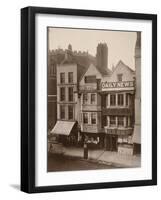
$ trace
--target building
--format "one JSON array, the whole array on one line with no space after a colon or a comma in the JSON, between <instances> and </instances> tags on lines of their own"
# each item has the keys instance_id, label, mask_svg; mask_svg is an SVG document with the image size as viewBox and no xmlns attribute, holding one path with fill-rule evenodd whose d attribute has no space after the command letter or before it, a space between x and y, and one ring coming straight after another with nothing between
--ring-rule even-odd
<instances>
[{"instance_id":1,"label":"building","mask_svg":"<svg viewBox=\"0 0 161 200\"><path fill-rule=\"evenodd\" d=\"M121 153L128 154L133 154L132 138L134 123L134 99L135 93L134 80L135 74L133 70L126 65L120 60L113 71L110 77L106 77L102 78L101 85L102 108L102 125L105 131L105 137L104 146L106 150L113 151L117 151Z\"/></svg>"},{"instance_id":2,"label":"building","mask_svg":"<svg viewBox=\"0 0 161 200\"><path fill-rule=\"evenodd\" d=\"M79 86L79 81L82 75L86 70L86 68L78 63L77 62L75 58L73 57L71 47L66 51L65 58L61 63L62 64L57 65L57 122L53 129L52 129L51 133L58 135L59 139L59 141L66 145L75 145L79 143L79 133L78 129L79 129L78 125L80 108L79 101L79 95L77 91Z\"/></svg>"},{"instance_id":3,"label":"building","mask_svg":"<svg viewBox=\"0 0 161 200\"><path fill-rule=\"evenodd\" d=\"M135 101L135 122L133 138L134 148L134 154L135 154L139 153L140 155L141 149L141 32L137 32L137 37L135 49L135 60L136 78L136 84Z\"/></svg>"},{"instance_id":4,"label":"building","mask_svg":"<svg viewBox=\"0 0 161 200\"><path fill-rule=\"evenodd\" d=\"M47 88L48 96L47 113L47 118L48 116L47 123L48 121L47 127L49 131L50 131L55 124L57 120L56 114L57 112L57 104L56 100L57 95L56 86L56 62L52 55L50 54L50 50L48 53L48 73Z\"/></svg>"},{"instance_id":5,"label":"building","mask_svg":"<svg viewBox=\"0 0 161 200\"><path fill-rule=\"evenodd\" d=\"M71 44L66 52L64 59L61 63L57 65L57 122L51 132L52 133L58 135L62 143L70 145L75 145L87 143L92 146L93 145L98 148L102 148L109 151L115 151L124 154L132 155L135 153L140 152L140 132L141 118L140 114L141 94L140 87L141 81L140 68L141 64L140 41L140 33L137 33L137 38L135 50L135 60L136 72L134 71L121 60L114 66L112 72L108 67L107 61L108 51L107 45L103 44L98 44L96 57L98 61L85 66L81 65L80 64L73 54ZM104 58L104 62L100 61Z\"/></svg>"},{"instance_id":6,"label":"building","mask_svg":"<svg viewBox=\"0 0 161 200\"><path fill-rule=\"evenodd\" d=\"M85 139L88 143L94 143L98 145L96 146L103 147L104 135L102 131L101 120L101 114L102 110L101 103L100 86L101 80L103 76L108 74L108 72L104 70L98 70L101 69L95 66L96 65L91 64L84 75L82 77L79 84L80 104L81 105L80 110L80 119L81 119L80 123L81 129L81 133Z\"/></svg>"}]
</instances>

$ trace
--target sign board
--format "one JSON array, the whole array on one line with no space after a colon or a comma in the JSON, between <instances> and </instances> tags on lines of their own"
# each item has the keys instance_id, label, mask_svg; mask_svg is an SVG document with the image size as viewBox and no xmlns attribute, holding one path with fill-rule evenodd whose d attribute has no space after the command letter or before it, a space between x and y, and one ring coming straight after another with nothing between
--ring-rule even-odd
<instances>
[{"instance_id":1,"label":"sign board","mask_svg":"<svg viewBox=\"0 0 161 200\"><path fill-rule=\"evenodd\" d=\"M78 89L88 91L92 90L96 90L97 88L97 84L92 84L88 85L84 85L78 87L80 88Z\"/></svg>"},{"instance_id":2,"label":"sign board","mask_svg":"<svg viewBox=\"0 0 161 200\"><path fill-rule=\"evenodd\" d=\"M105 81L107 82L101 82L101 87L102 91L107 91L111 90L109 91L114 90L123 89L125 90L130 89L134 89L134 81L130 81L116 82L109 82Z\"/></svg>"}]
</instances>

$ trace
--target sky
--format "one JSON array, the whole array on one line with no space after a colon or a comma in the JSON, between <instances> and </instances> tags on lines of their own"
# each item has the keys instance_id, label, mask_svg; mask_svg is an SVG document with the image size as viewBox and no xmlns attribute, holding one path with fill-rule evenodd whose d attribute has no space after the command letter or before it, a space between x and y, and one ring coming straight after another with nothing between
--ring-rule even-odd
<instances>
[{"instance_id":1,"label":"sky","mask_svg":"<svg viewBox=\"0 0 161 200\"><path fill-rule=\"evenodd\" d=\"M101 30L92 30L65 28L58 28L50 27L49 30L49 48L50 50L59 48L66 49L67 49L69 44L73 45L72 46L73 52L74 50L81 51L88 51L91 55L95 56L96 54L96 50L98 43L102 42L103 43L107 43L108 49L108 67L111 69L113 65L115 66L119 61L120 60L121 60L127 65L131 68L135 70L134 54L135 50L136 36L136 32L117 31Z\"/></svg>"}]
</instances>

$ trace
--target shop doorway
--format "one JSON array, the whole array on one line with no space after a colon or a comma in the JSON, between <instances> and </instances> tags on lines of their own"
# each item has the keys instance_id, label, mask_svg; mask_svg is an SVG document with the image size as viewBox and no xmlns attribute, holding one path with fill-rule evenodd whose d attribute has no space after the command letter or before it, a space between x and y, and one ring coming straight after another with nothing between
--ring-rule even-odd
<instances>
[{"instance_id":1,"label":"shop doorway","mask_svg":"<svg viewBox=\"0 0 161 200\"><path fill-rule=\"evenodd\" d=\"M106 135L105 140L105 149L108 151L117 151L117 146L118 136L116 135Z\"/></svg>"}]
</instances>

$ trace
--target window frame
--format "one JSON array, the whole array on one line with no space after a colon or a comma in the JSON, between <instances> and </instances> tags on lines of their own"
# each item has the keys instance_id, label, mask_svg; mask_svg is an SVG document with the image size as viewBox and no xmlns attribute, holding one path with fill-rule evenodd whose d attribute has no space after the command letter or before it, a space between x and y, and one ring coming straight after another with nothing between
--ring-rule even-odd
<instances>
[{"instance_id":1,"label":"window frame","mask_svg":"<svg viewBox=\"0 0 161 200\"><path fill-rule=\"evenodd\" d=\"M65 115L65 107L66 109L65 105L60 105L60 119L64 120L66 118ZM64 110L64 117L62 117L62 107Z\"/></svg>"},{"instance_id":2,"label":"window frame","mask_svg":"<svg viewBox=\"0 0 161 200\"><path fill-rule=\"evenodd\" d=\"M88 104L88 93L83 93L83 104ZM86 94L86 100L84 97Z\"/></svg>"},{"instance_id":3,"label":"window frame","mask_svg":"<svg viewBox=\"0 0 161 200\"><path fill-rule=\"evenodd\" d=\"M117 94L117 105L120 106L124 106L124 94L120 93L121 94ZM118 98L121 96L122 96L122 99ZM122 100L122 101L121 102L121 100Z\"/></svg>"},{"instance_id":4,"label":"window frame","mask_svg":"<svg viewBox=\"0 0 161 200\"><path fill-rule=\"evenodd\" d=\"M60 87L60 101L65 101L66 99L66 93L65 95L66 91L65 87ZM62 97L62 91L64 88L64 100Z\"/></svg>"},{"instance_id":5,"label":"window frame","mask_svg":"<svg viewBox=\"0 0 161 200\"><path fill-rule=\"evenodd\" d=\"M117 78L118 82L122 82L122 80L123 74L117 74Z\"/></svg>"},{"instance_id":6,"label":"window frame","mask_svg":"<svg viewBox=\"0 0 161 200\"><path fill-rule=\"evenodd\" d=\"M83 124L88 124L89 123L88 114L87 112L83 112ZM88 122L85 122L85 118L87 121ZM85 117L86 115L87 117L88 118Z\"/></svg>"},{"instance_id":7,"label":"window frame","mask_svg":"<svg viewBox=\"0 0 161 200\"><path fill-rule=\"evenodd\" d=\"M116 127L117 123L116 122L117 119L116 118L116 116L110 116L110 122L109 122L111 127ZM112 122L111 118L115 118L115 120L112 120L115 121L115 124L113 124L112 125L111 120Z\"/></svg>"},{"instance_id":8,"label":"window frame","mask_svg":"<svg viewBox=\"0 0 161 200\"><path fill-rule=\"evenodd\" d=\"M91 104L94 105L96 104L96 94L95 93L91 93L91 99L90 97L91 101ZM92 100L92 96L94 96L94 101Z\"/></svg>"},{"instance_id":9,"label":"window frame","mask_svg":"<svg viewBox=\"0 0 161 200\"><path fill-rule=\"evenodd\" d=\"M73 102L74 100L74 88L72 87L68 87L68 100L69 102ZM70 97L70 89L72 89L72 93ZM72 99L71 97L72 95Z\"/></svg>"},{"instance_id":10,"label":"window frame","mask_svg":"<svg viewBox=\"0 0 161 200\"><path fill-rule=\"evenodd\" d=\"M117 119L117 123L118 127L124 127L124 116L118 116ZM118 124L121 122L122 122L122 124ZM120 120L121 119L123 120Z\"/></svg>"},{"instance_id":11,"label":"window frame","mask_svg":"<svg viewBox=\"0 0 161 200\"><path fill-rule=\"evenodd\" d=\"M71 120L75 119L74 118L74 109L73 105L68 105L68 119ZM72 113L72 117L71 119L69 116L71 115L69 114ZM70 112L70 108L72 108L72 112L71 112Z\"/></svg>"},{"instance_id":12,"label":"window frame","mask_svg":"<svg viewBox=\"0 0 161 200\"><path fill-rule=\"evenodd\" d=\"M73 83L74 79L73 81L73 72L68 72L68 83ZM72 74L72 82L71 79L70 74Z\"/></svg>"},{"instance_id":13,"label":"window frame","mask_svg":"<svg viewBox=\"0 0 161 200\"><path fill-rule=\"evenodd\" d=\"M110 94L110 106L116 106L116 94ZM114 99L111 98L114 97ZM114 104L113 101L112 100L114 100Z\"/></svg>"},{"instance_id":14,"label":"window frame","mask_svg":"<svg viewBox=\"0 0 161 200\"><path fill-rule=\"evenodd\" d=\"M65 76L65 72L60 72L60 82L61 84L65 83ZM64 80L62 76L62 75L64 75ZM63 79L64 81L62 81Z\"/></svg>"},{"instance_id":15,"label":"window frame","mask_svg":"<svg viewBox=\"0 0 161 200\"><path fill-rule=\"evenodd\" d=\"M92 112L91 115L91 122L92 125L96 125L97 123L97 113ZM95 122L94 124L92 120L93 120L94 118L95 121ZM93 116L95 116L95 118L92 117Z\"/></svg>"}]
</instances>

